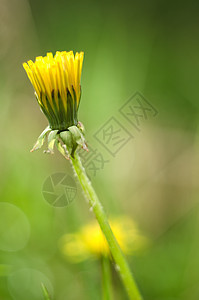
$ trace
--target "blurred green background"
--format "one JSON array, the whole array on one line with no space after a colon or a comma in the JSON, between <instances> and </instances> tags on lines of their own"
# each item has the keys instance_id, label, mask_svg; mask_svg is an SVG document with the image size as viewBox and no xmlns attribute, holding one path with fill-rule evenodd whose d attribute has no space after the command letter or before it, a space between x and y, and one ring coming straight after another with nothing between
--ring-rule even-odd
<instances>
[{"instance_id":1,"label":"blurred green background","mask_svg":"<svg viewBox=\"0 0 199 300\"><path fill-rule=\"evenodd\" d=\"M41 113L34 97L33 90L22 67L23 62L50 51L54 53L58 50L84 51L85 55L82 78L82 95L79 117L86 127L89 143L104 155L109 162L95 174L89 174L108 215L128 215L137 223L142 233L150 239L150 247L128 259L145 300L199 300L199 208L198 204L199 188L198 182L199 146L198 130L199 30L198 14L199 2L155 0L149 1L76 1L0 0L0 116L1 132L0 163L0 300L29 300L42 299L39 282L44 282L55 300L101 299L101 269L97 260L89 260L79 264L73 264L62 256L58 244L60 237L65 233L69 233L77 230L93 218L77 182L77 196L70 205L62 208L50 206L42 196L42 186L47 177L56 172L64 172L72 177L71 165L56 152L55 155L44 155L42 150L31 154L30 150L38 136L48 123ZM110 117L116 118L134 137L113 157L97 141L93 136ZM120 114L119 109L136 91L140 92L159 113L155 116L149 115L146 120L142 119L140 132ZM114 299L127 299L122 285L114 272Z\"/></svg>"}]
</instances>

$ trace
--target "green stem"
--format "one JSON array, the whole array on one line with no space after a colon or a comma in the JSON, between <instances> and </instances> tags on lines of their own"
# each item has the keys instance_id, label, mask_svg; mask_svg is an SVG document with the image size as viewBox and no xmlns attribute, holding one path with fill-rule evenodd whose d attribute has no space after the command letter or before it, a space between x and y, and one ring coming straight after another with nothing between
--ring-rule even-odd
<instances>
[{"instance_id":1,"label":"green stem","mask_svg":"<svg viewBox=\"0 0 199 300\"><path fill-rule=\"evenodd\" d=\"M105 236L109 246L111 253L116 265L116 269L118 272L125 287L130 299L135 300L141 300L142 298L134 279L132 275L126 260L123 254L109 225L107 217L94 189L93 188L90 181L87 176L84 168L81 162L79 155L75 152L74 157L71 157L71 161L75 172L78 178L87 198L92 209L101 228L101 229Z\"/></svg>"},{"instance_id":2,"label":"green stem","mask_svg":"<svg viewBox=\"0 0 199 300\"><path fill-rule=\"evenodd\" d=\"M102 267L102 280L103 296L103 300L111 300L112 298L111 280L111 271L110 260L108 256L102 255L101 261Z\"/></svg>"}]
</instances>

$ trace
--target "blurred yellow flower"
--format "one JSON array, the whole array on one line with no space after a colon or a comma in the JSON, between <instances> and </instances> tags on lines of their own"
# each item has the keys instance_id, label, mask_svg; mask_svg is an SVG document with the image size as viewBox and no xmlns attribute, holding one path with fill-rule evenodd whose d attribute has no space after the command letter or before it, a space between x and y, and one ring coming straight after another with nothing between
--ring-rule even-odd
<instances>
[{"instance_id":1,"label":"blurred yellow flower","mask_svg":"<svg viewBox=\"0 0 199 300\"><path fill-rule=\"evenodd\" d=\"M81 93L81 88L80 83L83 60L84 53L82 52L74 54L73 51L67 52L65 51L61 52L57 51L54 57L52 53L47 53L46 57L38 56L34 62L30 60L26 63L22 64L35 90L37 100L43 112L46 116L49 122L50 128L54 130L64 130L73 125L77 125L77 113L79 105Z\"/></svg>"},{"instance_id":2,"label":"blurred yellow flower","mask_svg":"<svg viewBox=\"0 0 199 300\"><path fill-rule=\"evenodd\" d=\"M97 222L94 221L83 227L77 232L72 234L65 234L61 239L60 244L62 253L70 260L73 262L79 262L88 258L92 256L97 257L110 255L109 248L106 240L105 239ZM122 250L126 254L132 254L146 245L147 239L138 233L137 227L133 220L125 216L115 218L111 218L110 223L113 232Z\"/></svg>"}]
</instances>

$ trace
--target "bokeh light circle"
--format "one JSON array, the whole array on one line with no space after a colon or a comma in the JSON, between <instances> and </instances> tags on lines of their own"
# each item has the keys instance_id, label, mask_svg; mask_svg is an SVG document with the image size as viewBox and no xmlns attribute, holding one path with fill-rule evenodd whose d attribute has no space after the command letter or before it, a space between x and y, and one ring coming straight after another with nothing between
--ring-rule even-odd
<instances>
[{"instance_id":1,"label":"bokeh light circle","mask_svg":"<svg viewBox=\"0 0 199 300\"><path fill-rule=\"evenodd\" d=\"M6 202L0 202L0 250L5 251L10 251L8 252L17 251L23 249L26 245L29 239L30 235L30 225L28 220L26 216L21 209L14 205Z\"/></svg>"},{"instance_id":2,"label":"bokeh light circle","mask_svg":"<svg viewBox=\"0 0 199 300\"><path fill-rule=\"evenodd\" d=\"M29 268L25 268L23 269L22 269L12 273L8 278L8 289L13 299L27 300L43 300L44 298L42 287L42 283L45 286L52 298L53 294L53 288L52 284L46 275L39 271L34 269Z\"/></svg>"}]
</instances>

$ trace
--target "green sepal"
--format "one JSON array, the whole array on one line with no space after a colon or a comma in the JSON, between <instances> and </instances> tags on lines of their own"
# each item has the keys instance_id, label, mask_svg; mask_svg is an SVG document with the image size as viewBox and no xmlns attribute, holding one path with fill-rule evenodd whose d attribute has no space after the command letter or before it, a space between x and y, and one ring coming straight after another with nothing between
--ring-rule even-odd
<instances>
[{"instance_id":1,"label":"green sepal","mask_svg":"<svg viewBox=\"0 0 199 300\"><path fill-rule=\"evenodd\" d=\"M67 151L68 149L69 154L72 154L74 152L74 148L75 146L73 138L71 132L67 130L68 131L63 131L59 133L61 134L59 134L62 141L65 146L66 144Z\"/></svg>"},{"instance_id":2,"label":"green sepal","mask_svg":"<svg viewBox=\"0 0 199 300\"><path fill-rule=\"evenodd\" d=\"M63 146L61 143L57 138L55 141L55 144L59 152L68 160L70 159L69 153L67 149L65 143Z\"/></svg>"},{"instance_id":3,"label":"green sepal","mask_svg":"<svg viewBox=\"0 0 199 300\"><path fill-rule=\"evenodd\" d=\"M45 139L46 136L48 132L52 131L51 130L49 126L47 126L43 132L42 132L37 140L37 141L34 146L30 151L31 152L35 151L35 150L39 149L43 146Z\"/></svg>"},{"instance_id":4,"label":"green sepal","mask_svg":"<svg viewBox=\"0 0 199 300\"><path fill-rule=\"evenodd\" d=\"M79 145L85 150L88 150L84 136L81 131L77 126L72 126L67 129L70 131L75 142Z\"/></svg>"},{"instance_id":5,"label":"green sepal","mask_svg":"<svg viewBox=\"0 0 199 300\"><path fill-rule=\"evenodd\" d=\"M47 152L52 154L54 153L53 151L56 139L59 137L57 135L58 131L59 130L54 130L50 131L50 132L48 136L48 150Z\"/></svg>"},{"instance_id":6,"label":"green sepal","mask_svg":"<svg viewBox=\"0 0 199 300\"><path fill-rule=\"evenodd\" d=\"M79 120L77 126L84 135L85 133L85 128L83 124L83 122L82 124Z\"/></svg>"}]
</instances>

